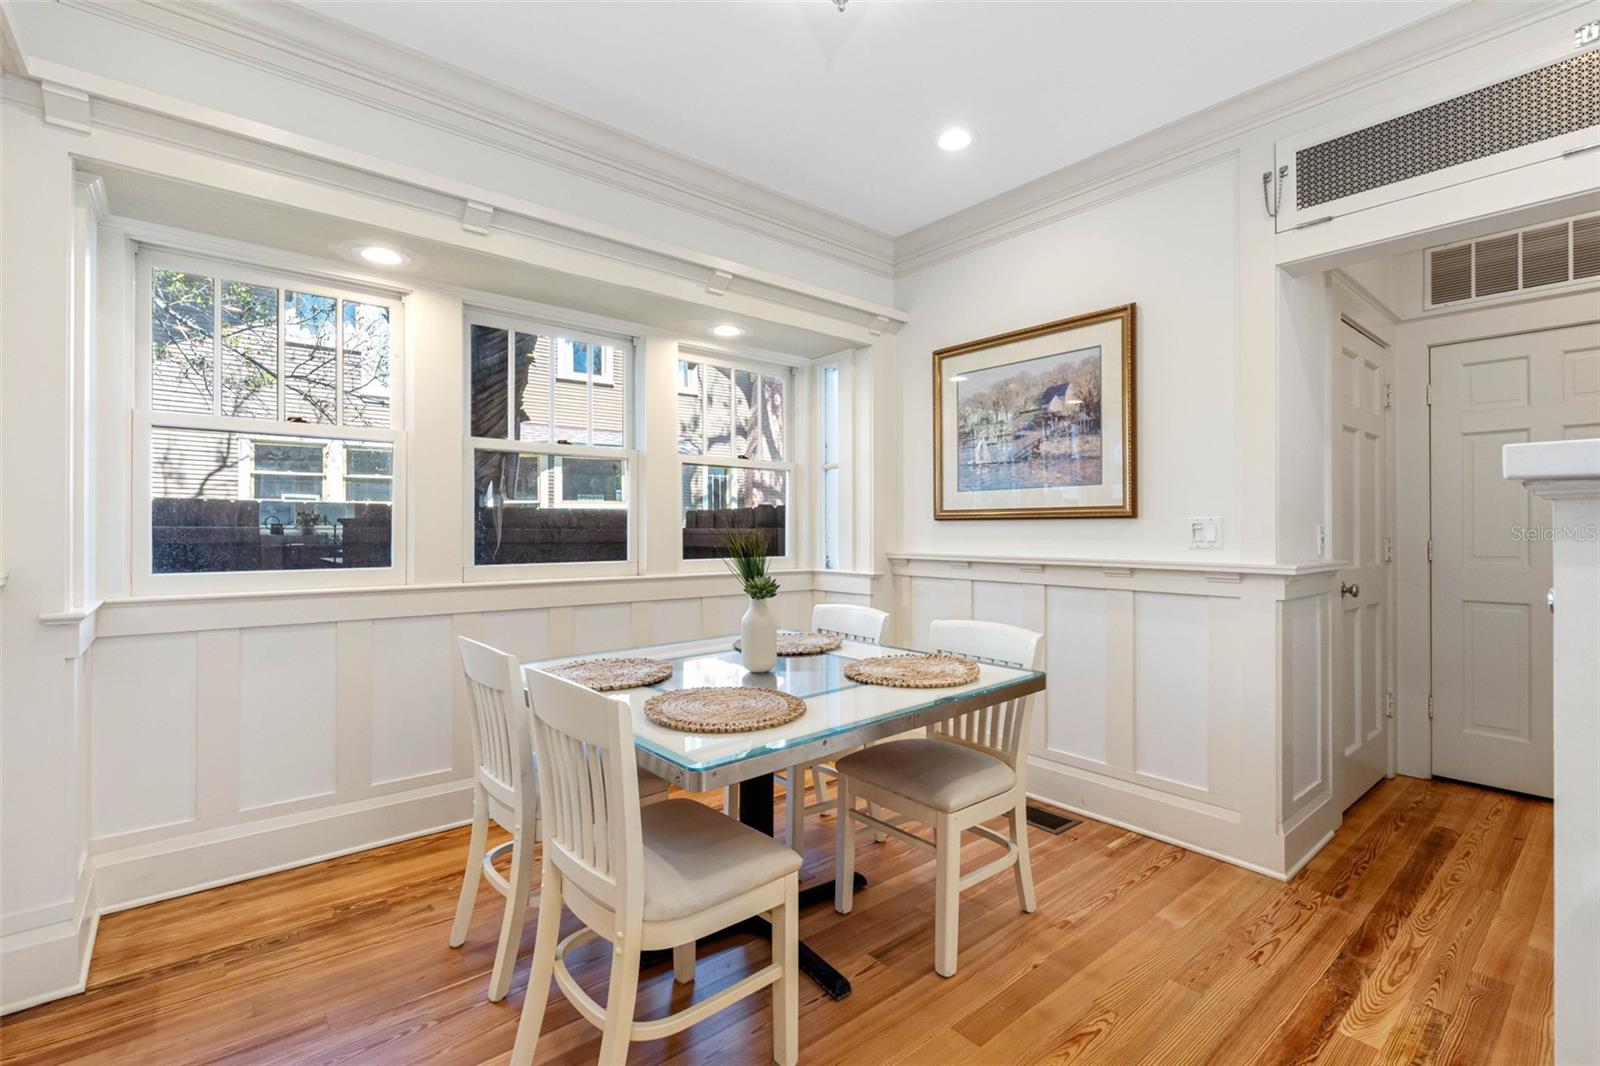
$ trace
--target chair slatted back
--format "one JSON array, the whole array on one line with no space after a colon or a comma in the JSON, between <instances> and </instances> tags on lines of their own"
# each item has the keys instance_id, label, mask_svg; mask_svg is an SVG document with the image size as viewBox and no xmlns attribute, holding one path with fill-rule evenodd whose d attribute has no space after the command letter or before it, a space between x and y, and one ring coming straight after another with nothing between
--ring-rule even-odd
<instances>
[{"instance_id":1,"label":"chair slatted back","mask_svg":"<svg viewBox=\"0 0 1600 1066\"><path fill-rule=\"evenodd\" d=\"M988 662L1033 670L1041 669L1044 649L1042 634L1019 627L999 623L964 620L939 620L931 623L929 643L934 650L964 655ZM1022 754L1028 733L1032 695L967 712L930 727L929 736L966 745L993 754L1015 768Z\"/></svg>"},{"instance_id":2,"label":"chair slatted back","mask_svg":"<svg viewBox=\"0 0 1600 1066\"><path fill-rule=\"evenodd\" d=\"M492 799L520 815L535 801L530 719L522 686L520 667L514 656L463 636L457 640L470 697L473 748L479 784Z\"/></svg>"},{"instance_id":3,"label":"chair slatted back","mask_svg":"<svg viewBox=\"0 0 1600 1066\"><path fill-rule=\"evenodd\" d=\"M529 668L524 671L533 710L535 740L540 750L539 785L543 815L544 847L565 878L597 902L618 913L642 914L642 832L631 712L627 703L550 674Z\"/></svg>"},{"instance_id":4,"label":"chair slatted back","mask_svg":"<svg viewBox=\"0 0 1600 1066\"><path fill-rule=\"evenodd\" d=\"M875 644L880 642L890 616L886 612L868 607L846 604L819 604L814 607L811 622L813 631L827 631L850 639Z\"/></svg>"}]
</instances>

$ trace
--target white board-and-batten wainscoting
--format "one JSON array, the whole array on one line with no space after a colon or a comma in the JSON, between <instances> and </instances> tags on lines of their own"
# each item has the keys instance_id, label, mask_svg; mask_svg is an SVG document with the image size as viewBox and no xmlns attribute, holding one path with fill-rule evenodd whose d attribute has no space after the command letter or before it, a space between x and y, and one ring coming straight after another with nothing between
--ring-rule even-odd
<instances>
[{"instance_id":1,"label":"white board-and-batten wainscoting","mask_svg":"<svg viewBox=\"0 0 1600 1066\"><path fill-rule=\"evenodd\" d=\"M1333 800L1330 744L1331 700L1328 638L1337 586L1333 567L1006 558L891 553L897 644L925 645L929 622L938 618L972 618L1020 625L1046 633L1048 689L1033 718L1027 790L1042 801L1280 878L1292 876L1332 835L1341 818Z\"/></svg>"},{"instance_id":2,"label":"white board-and-batten wainscoting","mask_svg":"<svg viewBox=\"0 0 1600 1066\"><path fill-rule=\"evenodd\" d=\"M722 575L679 575L612 580L111 601L94 611L92 653L85 656L92 683L90 722L90 850L97 911L110 912L466 823L471 811L471 737L455 637L476 638L528 660L735 633L747 602ZM871 597L870 576L785 572L775 609L780 625L805 627L818 597Z\"/></svg>"}]
</instances>

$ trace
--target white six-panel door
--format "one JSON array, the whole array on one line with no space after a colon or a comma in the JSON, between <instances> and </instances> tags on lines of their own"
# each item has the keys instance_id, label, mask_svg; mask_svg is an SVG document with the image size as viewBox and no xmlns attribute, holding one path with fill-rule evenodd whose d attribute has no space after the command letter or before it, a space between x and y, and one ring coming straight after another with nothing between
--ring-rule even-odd
<instances>
[{"instance_id":1,"label":"white six-panel door","mask_svg":"<svg viewBox=\"0 0 1600 1066\"><path fill-rule=\"evenodd\" d=\"M1430 354L1433 593L1433 773L1541 796L1552 796L1552 618L1546 599L1551 580L1550 506L1502 476L1501 448L1510 443L1600 436L1600 322L1433 347Z\"/></svg>"},{"instance_id":2,"label":"white six-panel door","mask_svg":"<svg viewBox=\"0 0 1600 1066\"><path fill-rule=\"evenodd\" d=\"M1335 328L1333 483L1335 487L1331 555L1347 564L1340 570L1341 594L1335 618L1333 698L1333 777L1339 808L1346 809L1389 772L1388 700L1391 689L1392 605L1390 589L1393 527L1391 436L1388 399L1393 353L1376 335L1342 317Z\"/></svg>"}]
</instances>

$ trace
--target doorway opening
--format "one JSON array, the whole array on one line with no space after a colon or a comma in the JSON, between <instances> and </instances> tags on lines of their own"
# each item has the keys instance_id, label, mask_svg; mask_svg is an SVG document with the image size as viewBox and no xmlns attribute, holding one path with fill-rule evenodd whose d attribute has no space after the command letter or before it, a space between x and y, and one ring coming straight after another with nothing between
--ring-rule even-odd
<instances>
[{"instance_id":1,"label":"doorway opening","mask_svg":"<svg viewBox=\"0 0 1600 1066\"><path fill-rule=\"evenodd\" d=\"M1506 234L1489 218L1478 236L1455 234L1449 245L1426 246L1340 265L1326 272L1330 311L1329 558L1342 561L1333 637L1333 776L1340 807L1345 808L1385 775L1439 776L1538 796L1552 796L1551 542L1563 532L1552 527L1549 504L1502 477L1501 450L1508 443L1600 437L1600 276L1580 276L1585 248L1566 245L1563 271L1529 253L1523 233ZM1542 222L1540 232L1600 233L1600 216L1591 214Z\"/></svg>"}]
</instances>

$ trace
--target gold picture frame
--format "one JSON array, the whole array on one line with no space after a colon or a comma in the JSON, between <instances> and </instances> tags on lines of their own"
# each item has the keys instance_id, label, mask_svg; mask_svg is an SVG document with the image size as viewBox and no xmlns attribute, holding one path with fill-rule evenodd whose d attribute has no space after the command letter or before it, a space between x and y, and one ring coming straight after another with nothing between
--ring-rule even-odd
<instances>
[{"instance_id":1,"label":"gold picture frame","mask_svg":"<svg viewBox=\"0 0 1600 1066\"><path fill-rule=\"evenodd\" d=\"M1136 518L1136 304L1130 303L940 349L933 353L933 434L934 518L940 520L1043 518Z\"/></svg>"}]
</instances>

